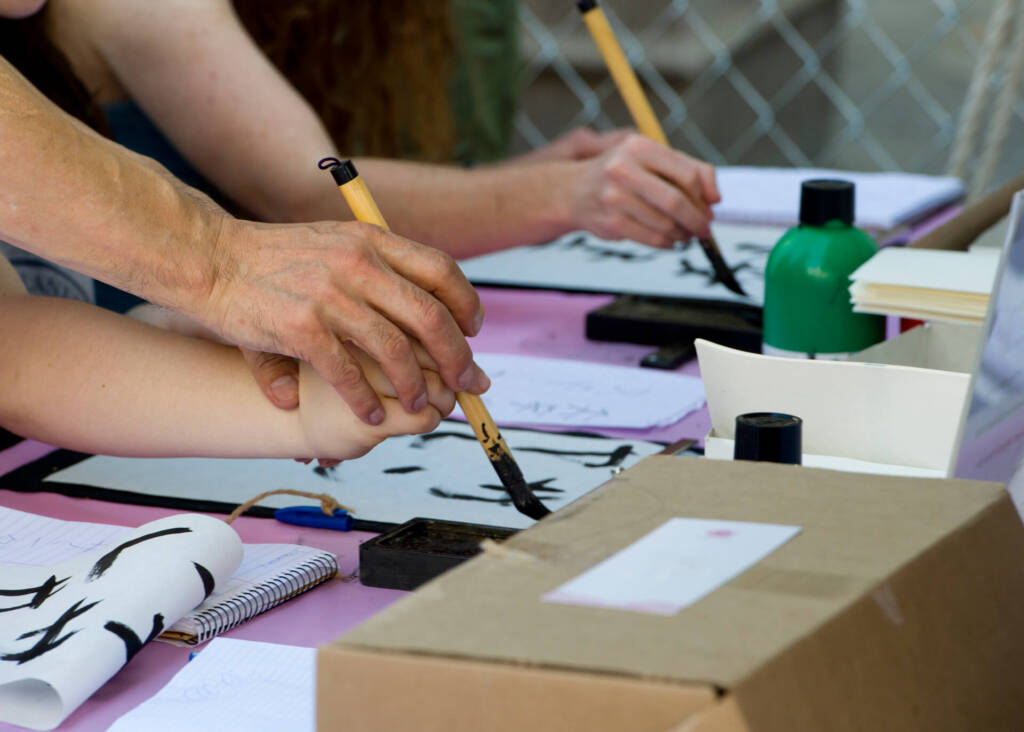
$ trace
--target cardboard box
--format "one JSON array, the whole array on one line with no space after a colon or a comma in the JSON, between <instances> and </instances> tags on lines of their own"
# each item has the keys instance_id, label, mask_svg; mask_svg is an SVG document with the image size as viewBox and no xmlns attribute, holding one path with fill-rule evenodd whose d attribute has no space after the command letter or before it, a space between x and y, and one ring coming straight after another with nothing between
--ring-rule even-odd
<instances>
[{"instance_id":1,"label":"cardboard box","mask_svg":"<svg viewBox=\"0 0 1024 732\"><path fill-rule=\"evenodd\" d=\"M1024 650L1024 528L1002 486L979 482L872 476L791 466L652 456L571 505L423 587L318 652L318 729L323 730L478 730L682 732L766 732L896 730L1024 730L1024 695L1019 692ZM801 533L756 565L674 616L544 603L540 597L660 526L672 515L799 525Z\"/></svg>"}]
</instances>

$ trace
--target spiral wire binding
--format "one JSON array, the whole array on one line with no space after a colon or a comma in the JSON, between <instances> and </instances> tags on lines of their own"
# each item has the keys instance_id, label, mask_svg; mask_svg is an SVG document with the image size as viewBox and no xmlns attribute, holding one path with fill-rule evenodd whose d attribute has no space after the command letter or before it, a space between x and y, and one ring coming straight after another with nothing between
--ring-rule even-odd
<instances>
[{"instance_id":1,"label":"spiral wire binding","mask_svg":"<svg viewBox=\"0 0 1024 732\"><path fill-rule=\"evenodd\" d=\"M188 618L196 627L196 636L185 641L191 645L197 645L246 621L328 580L338 572L337 560L331 555L326 553L311 558L297 567L286 570L279 576L248 588L237 595L229 598Z\"/></svg>"}]
</instances>

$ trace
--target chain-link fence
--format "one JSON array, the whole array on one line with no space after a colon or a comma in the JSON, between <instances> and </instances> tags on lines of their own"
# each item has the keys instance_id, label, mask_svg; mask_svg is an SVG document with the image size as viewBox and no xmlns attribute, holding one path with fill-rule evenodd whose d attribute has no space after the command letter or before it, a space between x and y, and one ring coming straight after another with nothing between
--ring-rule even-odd
<instances>
[{"instance_id":1,"label":"chain-link fence","mask_svg":"<svg viewBox=\"0 0 1024 732\"><path fill-rule=\"evenodd\" d=\"M986 26L1000 2L1005 16L992 21L1009 40L1005 56L997 56L981 87L992 92L979 108L978 135L984 137L1013 56L1014 25L1024 3L1013 0L603 0L602 4L673 145L717 164L816 166L864 170L902 170L932 173L947 172L971 76L986 51ZM520 11L524 65L521 110L516 120L517 148L535 146L577 125L590 125L600 129L629 124L628 116L572 0L523 0ZM999 182L1024 169L1024 102L1017 94L1010 109L1007 139L992 182ZM970 155L970 165L977 167L978 154Z\"/></svg>"}]
</instances>

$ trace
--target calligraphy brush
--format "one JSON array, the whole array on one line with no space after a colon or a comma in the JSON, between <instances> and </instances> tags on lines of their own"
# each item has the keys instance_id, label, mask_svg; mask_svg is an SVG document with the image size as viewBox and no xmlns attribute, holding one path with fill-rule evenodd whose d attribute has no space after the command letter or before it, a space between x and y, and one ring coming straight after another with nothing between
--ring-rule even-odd
<instances>
[{"instance_id":1,"label":"calligraphy brush","mask_svg":"<svg viewBox=\"0 0 1024 732\"><path fill-rule=\"evenodd\" d=\"M637 127L644 136L668 146L668 141L604 13L596 0L578 0L577 5L584 21ZM714 237L698 239L719 281L730 290L739 295L746 296L745 292L726 263Z\"/></svg>"},{"instance_id":2,"label":"calligraphy brush","mask_svg":"<svg viewBox=\"0 0 1024 732\"><path fill-rule=\"evenodd\" d=\"M492 418L482 400L478 395L463 391L455 393L457 400L498 477L510 496L517 510L533 519L539 519L551 513L531 490ZM360 221L377 225L386 230L390 230L374 200L351 160L340 161L334 158L323 158L318 164L321 169L329 170L356 218Z\"/></svg>"}]
</instances>

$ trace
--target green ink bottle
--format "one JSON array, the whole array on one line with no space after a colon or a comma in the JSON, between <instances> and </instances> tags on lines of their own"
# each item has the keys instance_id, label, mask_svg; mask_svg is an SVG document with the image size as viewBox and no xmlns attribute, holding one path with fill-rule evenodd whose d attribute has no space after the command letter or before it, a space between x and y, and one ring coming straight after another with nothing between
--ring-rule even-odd
<instances>
[{"instance_id":1,"label":"green ink bottle","mask_svg":"<svg viewBox=\"0 0 1024 732\"><path fill-rule=\"evenodd\" d=\"M854 313L848 289L852 272L877 252L877 246L871 237L852 225L854 218L854 184L839 180L810 180L802 183L799 224L785 233L772 250L766 266L763 323L763 352L768 355L840 360L884 339L884 320L882 316Z\"/></svg>"}]
</instances>

